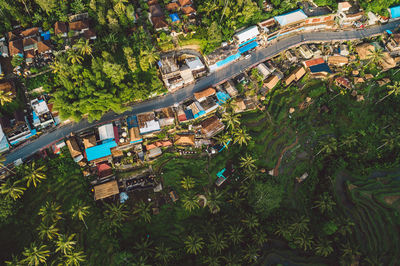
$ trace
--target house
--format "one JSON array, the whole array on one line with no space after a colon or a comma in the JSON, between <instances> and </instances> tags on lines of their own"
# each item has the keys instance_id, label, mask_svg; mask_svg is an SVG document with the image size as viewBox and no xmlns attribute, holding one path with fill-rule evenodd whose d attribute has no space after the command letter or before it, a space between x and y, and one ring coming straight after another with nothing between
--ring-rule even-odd
<instances>
[{"instance_id":1,"label":"house","mask_svg":"<svg viewBox=\"0 0 400 266\"><path fill-rule=\"evenodd\" d=\"M314 56L312 52L307 45L301 45L299 48L299 50L300 54L304 57L302 58L308 59L312 58Z\"/></svg>"},{"instance_id":2,"label":"house","mask_svg":"<svg viewBox=\"0 0 400 266\"><path fill-rule=\"evenodd\" d=\"M303 10L299 9L282 15L276 16L274 18L277 23L282 27L287 26L291 26L300 22L308 18L308 17L304 12Z\"/></svg>"},{"instance_id":3,"label":"house","mask_svg":"<svg viewBox=\"0 0 400 266\"><path fill-rule=\"evenodd\" d=\"M162 79L169 91L173 91L183 86L185 83L181 75L181 73L178 65L177 64L175 57L169 56L165 56L167 57L162 57L158 63L158 64L161 74Z\"/></svg>"},{"instance_id":4,"label":"house","mask_svg":"<svg viewBox=\"0 0 400 266\"><path fill-rule=\"evenodd\" d=\"M369 43L362 43L364 44L357 45L355 49L356 52L361 60L365 60L368 59L375 50L375 46Z\"/></svg>"},{"instance_id":5,"label":"house","mask_svg":"<svg viewBox=\"0 0 400 266\"><path fill-rule=\"evenodd\" d=\"M164 14L162 9L160 5L158 4L153 4L155 5L150 5L149 7L149 11L151 15L151 17L164 17Z\"/></svg>"},{"instance_id":6,"label":"house","mask_svg":"<svg viewBox=\"0 0 400 266\"><path fill-rule=\"evenodd\" d=\"M201 106L200 110L204 110L205 113L209 113L213 111L218 108L219 105L217 103L215 99L215 97L207 97L206 99L200 102L200 106ZM218 96L218 93L217 94Z\"/></svg>"},{"instance_id":7,"label":"house","mask_svg":"<svg viewBox=\"0 0 400 266\"><path fill-rule=\"evenodd\" d=\"M290 74L284 81L284 82L286 86L290 85L293 81L298 81L304 76L306 72L304 68L303 67L299 67Z\"/></svg>"},{"instance_id":8,"label":"house","mask_svg":"<svg viewBox=\"0 0 400 266\"><path fill-rule=\"evenodd\" d=\"M396 67L396 61L390 55L388 52L384 52L383 55L383 56L379 62L379 64L382 68L385 71L392 68Z\"/></svg>"},{"instance_id":9,"label":"house","mask_svg":"<svg viewBox=\"0 0 400 266\"><path fill-rule=\"evenodd\" d=\"M285 53L285 56L289 61L291 63L297 62L297 57L295 57L288 49Z\"/></svg>"},{"instance_id":10,"label":"house","mask_svg":"<svg viewBox=\"0 0 400 266\"><path fill-rule=\"evenodd\" d=\"M172 107L166 107L168 108L163 108L155 111L160 127L170 126L175 124L175 115L173 110Z\"/></svg>"},{"instance_id":11,"label":"house","mask_svg":"<svg viewBox=\"0 0 400 266\"><path fill-rule=\"evenodd\" d=\"M325 63L325 60L321 57L319 58L313 59L305 61L302 63L306 66L304 67L308 67L308 68L312 66Z\"/></svg>"},{"instance_id":12,"label":"house","mask_svg":"<svg viewBox=\"0 0 400 266\"><path fill-rule=\"evenodd\" d=\"M350 52L349 54L348 46L344 44L341 44L339 47L339 52L341 56L349 56Z\"/></svg>"},{"instance_id":13,"label":"house","mask_svg":"<svg viewBox=\"0 0 400 266\"><path fill-rule=\"evenodd\" d=\"M271 30L270 29L276 26L276 22L274 18L270 18L270 19L263 21L258 24L259 28L261 29L263 33L267 33Z\"/></svg>"},{"instance_id":14,"label":"house","mask_svg":"<svg viewBox=\"0 0 400 266\"><path fill-rule=\"evenodd\" d=\"M62 140L57 142L51 146L54 154L59 154L61 153L61 149L66 146L66 142L65 144L64 140Z\"/></svg>"},{"instance_id":15,"label":"house","mask_svg":"<svg viewBox=\"0 0 400 266\"><path fill-rule=\"evenodd\" d=\"M89 149L88 148L96 146L96 144L97 144L95 135L90 135L90 136L83 138L83 142L85 149Z\"/></svg>"},{"instance_id":16,"label":"house","mask_svg":"<svg viewBox=\"0 0 400 266\"><path fill-rule=\"evenodd\" d=\"M62 22L58 21L54 24L54 31L55 35L59 35L63 37L67 37L68 29L68 24L66 22Z\"/></svg>"},{"instance_id":17,"label":"house","mask_svg":"<svg viewBox=\"0 0 400 266\"><path fill-rule=\"evenodd\" d=\"M180 76L181 76L183 80L185 85L190 84L194 82L194 77L191 70L187 65L183 65L180 69Z\"/></svg>"},{"instance_id":18,"label":"house","mask_svg":"<svg viewBox=\"0 0 400 266\"><path fill-rule=\"evenodd\" d=\"M104 178L102 179L108 178L112 176L113 176L113 172L111 166L107 163L101 163L96 165L97 171L99 178Z\"/></svg>"},{"instance_id":19,"label":"house","mask_svg":"<svg viewBox=\"0 0 400 266\"><path fill-rule=\"evenodd\" d=\"M347 64L348 64L349 61L347 57L343 56L332 56L328 57L328 64L336 66L343 66Z\"/></svg>"},{"instance_id":20,"label":"house","mask_svg":"<svg viewBox=\"0 0 400 266\"><path fill-rule=\"evenodd\" d=\"M31 101L31 106L33 110L32 113L33 121L33 125L38 129L42 129L47 127L55 123L51 113L45 100L42 96Z\"/></svg>"},{"instance_id":21,"label":"house","mask_svg":"<svg viewBox=\"0 0 400 266\"><path fill-rule=\"evenodd\" d=\"M156 31L163 30L168 30L168 24L165 19L165 17L151 17L151 22L153 26Z\"/></svg>"},{"instance_id":22,"label":"house","mask_svg":"<svg viewBox=\"0 0 400 266\"><path fill-rule=\"evenodd\" d=\"M22 111L18 111L16 112L15 112L12 119L10 119L6 117L1 117L0 119L0 123L4 132L6 135L11 145L15 145L29 138L34 135L36 135L36 130L32 130L29 126L28 121L26 117Z\"/></svg>"},{"instance_id":23,"label":"house","mask_svg":"<svg viewBox=\"0 0 400 266\"><path fill-rule=\"evenodd\" d=\"M389 12L392 19L396 19L400 17L400 5L396 6L389 8Z\"/></svg>"},{"instance_id":24,"label":"house","mask_svg":"<svg viewBox=\"0 0 400 266\"><path fill-rule=\"evenodd\" d=\"M117 146L117 143L113 140L108 140L99 145L93 146L86 149L85 150L86 157L88 161L96 164L101 162L108 161L112 158L112 156L111 149Z\"/></svg>"},{"instance_id":25,"label":"house","mask_svg":"<svg viewBox=\"0 0 400 266\"><path fill-rule=\"evenodd\" d=\"M192 16L196 15L196 10L191 6L186 6L181 8L182 13L188 16Z\"/></svg>"},{"instance_id":26,"label":"house","mask_svg":"<svg viewBox=\"0 0 400 266\"><path fill-rule=\"evenodd\" d=\"M3 131L1 124L0 125L0 153L2 153L9 150L10 149L10 145L4 132Z\"/></svg>"},{"instance_id":27,"label":"house","mask_svg":"<svg viewBox=\"0 0 400 266\"><path fill-rule=\"evenodd\" d=\"M185 61L186 65L189 67L192 72L192 75L196 78L197 78L206 74L207 70L205 66L201 60L197 57L194 57L190 58L186 58Z\"/></svg>"},{"instance_id":28,"label":"house","mask_svg":"<svg viewBox=\"0 0 400 266\"><path fill-rule=\"evenodd\" d=\"M73 32L75 36L83 37L83 38L91 40L95 40L97 37L94 31L90 28L88 19L84 19L75 21L69 23L69 30Z\"/></svg>"},{"instance_id":29,"label":"house","mask_svg":"<svg viewBox=\"0 0 400 266\"><path fill-rule=\"evenodd\" d=\"M194 97L197 101L201 102L205 100L206 100L206 98L210 96L215 95L216 91L216 90L212 88L208 88L202 91L198 92L196 92L194 93Z\"/></svg>"},{"instance_id":30,"label":"house","mask_svg":"<svg viewBox=\"0 0 400 266\"><path fill-rule=\"evenodd\" d=\"M149 113L144 113L137 115L138 124L139 126L139 131L141 135L146 134L161 130L160 129L160 125L158 121L156 121L155 113L153 112L147 112Z\"/></svg>"},{"instance_id":31,"label":"house","mask_svg":"<svg viewBox=\"0 0 400 266\"><path fill-rule=\"evenodd\" d=\"M166 6L166 9L171 12L178 11L180 6L179 7L178 3L174 2L170 2L172 3L168 3Z\"/></svg>"},{"instance_id":32,"label":"house","mask_svg":"<svg viewBox=\"0 0 400 266\"><path fill-rule=\"evenodd\" d=\"M337 16L339 24L343 26L351 26L354 22L359 20L363 17L364 13L360 8L360 7L353 3L353 5L348 2L342 2L338 3L338 14Z\"/></svg>"},{"instance_id":33,"label":"house","mask_svg":"<svg viewBox=\"0 0 400 266\"><path fill-rule=\"evenodd\" d=\"M365 81L363 78L359 77L355 77L354 79L354 83L357 84L364 83ZM379 80L378 83L379 85Z\"/></svg>"},{"instance_id":34,"label":"house","mask_svg":"<svg viewBox=\"0 0 400 266\"><path fill-rule=\"evenodd\" d=\"M187 6L192 5L192 1L190 0L178 0L179 5L182 7L183 7Z\"/></svg>"},{"instance_id":35,"label":"house","mask_svg":"<svg viewBox=\"0 0 400 266\"><path fill-rule=\"evenodd\" d=\"M280 81L280 77L277 75L274 74L272 75L268 78L267 79L264 84L265 84L266 87L270 90L272 90L279 82Z\"/></svg>"},{"instance_id":36,"label":"house","mask_svg":"<svg viewBox=\"0 0 400 266\"><path fill-rule=\"evenodd\" d=\"M147 155L149 159L152 159L157 157L161 155L162 154L162 150L158 147L155 147L147 151Z\"/></svg>"},{"instance_id":37,"label":"house","mask_svg":"<svg viewBox=\"0 0 400 266\"><path fill-rule=\"evenodd\" d=\"M223 86L225 90L229 95L232 98L236 97L238 94L238 92L233 83L232 80L230 80L226 81L223 85Z\"/></svg>"},{"instance_id":38,"label":"house","mask_svg":"<svg viewBox=\"0 0 400 266\"><path fill-rule=\"evenodd\" d=\"M14 98L16 97L16 91L14 85L15 84L11 81L7 81L0 83L0 91L1 91L5 92L3 93Z\"/></svg>"},{"instance_id":39,"label":"house","mask_svg":"<svg viewBox=\"0 0 400 266\"><path fill-rule=\"evenodd\" d=\"M75 138L76 137L72 137L68 139L67 138L66 143L72 157L75 162L80 162L83 158L82 152L81 151Z\"/></svg>"},{"instance_id":40,"label":"house","mask_svg":"<svg viewBox=\"0 0 400 266\"><path fill-rule=\"evenodd\" d=\"M259 72L263 77L265 79L274 71L272 71L263 63L261 63L255 68L257 68Z\"/></svg>"},{"instance_id":41,"label":"house","mask_svg":"<svg viewBox=\"0 0 400 266\"><path fill-rule=\"evenodd\" d=\"M114 127L112 123L108 123L110 124L101 125L103 126L98 127L99 140L102 141L106 140L113 139L115 138L114 133Z\"/></svg>"},{"instance_id":42,"label":"house","mask_svg":"<svg viewBox=\"0 0 400 266\"><path fill-rule=\"evenodd\" d=\"M253 41L258 37L260 33L257 26L252 26L248 28L237 33L233 36L233 38L235 42L239 47L244 45Z\"/></svg>"},{"instance_id":43,"label":"house","mask_svg":"<svg viewBox=\"0 0 400 266\"><path fill-rule=\"evenodd\" d=\"M347 89L352 89L352 85L350 81L346 78L342 77L339 77L335 79L335 82L337 86L340 86Z\"/></svg>"},{"instance_id":44,"label":"house","mask_svg":"<svg viewBox=\"0 0 400 266\"><path fill-rule=\"evenodd\" d=\"M94 186L94 198L96 201L102 199L107 198L111 196L119 194L119 191L118 182L115 180L98 185Z\"/></svg>"},{"instance_id":45,"label":"house","mask_svg":"<svg viewBox=\"0 0 400 266\"><path fill-rule=\"evenodd\" d=\"M208 138L210 138L214 136L220 132L225 128L225 126L220 120L217 116L214 115L202 121L200 124L202 128L201 131L204 136Z\"/></svg>"},{"instance_id":46,"label":"house","mask_svg":"<svg viewBox=\"0 0 400 266\"><path fill-rule=\"evenodd\" d=\"M178 146L195 146L195 135L193 134L184 134L186 135L178 134L180 135L176 135L174 140L174 144Z\"/></svg>"},{"instance_id":47,"label":"house","mask_svg":"<svg viewBox=\"0 0 400 266\"><path fill-rule=\"evenodd\" d=\"M338 5L338 12L340 13L344 12L348 12L352 6L349 2L339 2Z\"/></svg>"},{"instance_id":48,"label":"house","mask_svg":"<svg viewBox=\"0 0 400 266\"><path fill-rule=\"evenodd\" d=\"M246 105L243 99L239 98L236 98L233 103L234 109L234 110L236 113L245 111L247 107L246 106Z\"/></svg>"},{"instance_id":49,"label":"house","mask_svg":"<svg viewBox=\"0 0 400 266\"><path fill-rule=\"evenodd\" d=\"M21 57L23 57L23 43L21 39L13 41L11 41L9 43L9 53L11 57L18 55Z\"/></svg>"},{"instance_id":50,"label":"house","mask_svg":"<svg viewBox=\"0 0 400 266\"><path fill-rule=\"evenodd\" d=\"M396 55L400 54L400 33L396 33L391 35L387 43L386 44L386 49L393 54L397 54Z\"/></svg>"}]
</instances>

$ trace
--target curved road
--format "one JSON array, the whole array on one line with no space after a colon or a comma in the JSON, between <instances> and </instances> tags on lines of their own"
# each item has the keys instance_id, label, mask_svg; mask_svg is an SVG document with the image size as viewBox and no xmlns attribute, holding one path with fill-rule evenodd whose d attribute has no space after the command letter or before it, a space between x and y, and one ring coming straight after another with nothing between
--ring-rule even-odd
<instances>
[{"instance_id":1,"label":"curved road","mask_svg":"<svg viewBox=\"0 0 400 266\"><path fill-rule=\"evenodd\" d=\"M251 58L234 62L224 68L212 73L208 76L200 79L194 84L185 87L173 93L136 104L128 111L122 114L116 114L110 111L104 115L101 120L90 123L86 120L83 120L78 123L73 123L56 129L55 131L43 134L37 139L22 145L9 153L6 158L6 164L10 163L20 158L24 159L56 141L64 138L72 132L77 132L96 125L104 123L129 115L151 111L155 109L171 106L184 100L192 96L195 92L222 82L234 76L242 71L267 59L291 47L296 46L304 42L330 41L360 39L382 33L389 29L392 30L400 25L400 21L394 21L387 24L368 28L363 30L354 30L335 32L316 32L304 33L284 38L276 41L267 47L254 51Z\"/></svg>"}]
</instances>

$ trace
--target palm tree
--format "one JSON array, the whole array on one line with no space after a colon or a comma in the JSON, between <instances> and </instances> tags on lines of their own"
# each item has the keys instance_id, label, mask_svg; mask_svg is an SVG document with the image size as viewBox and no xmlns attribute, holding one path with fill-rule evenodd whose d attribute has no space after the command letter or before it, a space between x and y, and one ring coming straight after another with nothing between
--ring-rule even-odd
<instances>
[{"instance_id":1,"label":"palm tree","mask_svg":"<svg viewBox=\"0 0 400 266\"><path fill-rule=\"evenodd\" d=\"M89 39L85 40L81 38L76 44L74 44L73 48L77 49L79 53L83 56L88 55L92 55L92 46L89 42Z\"/></svg>"},{"instance_id":2,"label":"palm tree","mask_svg":"<svg viewBox=\"0 0 400 266\"><path fill-rule=\"evenodd\" d=\"M369 53L368 58L369 62L364 66L366 66L371 63L376 64L383 59L384 56L383 49L379 48L377 49L371 49L369 50L370 54Z\"/></svg>"},{"instance_id":3,"label":"palm tree","mask_svg":"<svg viewBox=\"0 0 400 266\"><path fill-rule=\"evenodd\" d=\"M389 90L387 94L388 95L386 95L382 98L376 102L376 104L382 101L388 97L393 94L396 96L400 94L400 83L399 81L395 81L392 85L388 85L387 87Z\"/></svg>"},{"instance_id":4,"label":"palm tree","mask_svg":"<svg viewBox=\"0 0 400 266\"><path fill-rule=\"evenodd\" d=\"M48 240L52 240L58 236L59 236L59 230L56 226L56 224L48 225L42 222L39 226L38 228L39 234L39 236L43 241L46 237Z\"/></svg>"},{"instance_id":5,"label":"palm tree","mask_svg":"<svg viewBox=\"0 0 400 266\"><path fill-rule=\"evenodd\" d=\"M303 233L307 231L309 231L308 224L310 221L310 219L304 215L296 219L294 223L290 225L290 230L296 234Z\"/></svg>"},{"instance_id":6,"label":"palm tree","mask_svg":"<svg viewBox=\"0 0 400 266\"><path fill-rule=\"evenodd\" d=\"M202 263L208 266L219 266L220 264L220 258L222 257L216 256L206 256L202 261L204 262Z\"/></svg>"},{"instance_id":7,"label":"palm tree","mask_svg":"<svg viewBox=\"0 0 400 266\"><path fill-rule=\"evenodd\" d=\"M319 208L320 212L324 214L325 212L327 213L331 213L333 210L333 208L336 204L331 197L328 192L324 192L324 193L320 195L320 199L314 202L316 204L315 207Z\"/></svg>"},{"instance_id":8,"label":"palm tree","mask_svg":"<svg viewBox=\"0 0 400 266\"><path fill-rule=\"evenodd\" d=\"M12 183L11 179L7 179L7 181L1 185L0 189L0 193L6 195L6 197L9 197L13 199L14 201L22 197L26 188L17 185L21 183L21 180L20 180L13 182Z\"/></svg>"},{"instance_id":9,"label":"palm tree","mask_svg":"<svg viewBox=\"0 0 400 266\"><path fill-rule=\"evenodd\" d=\"M325 257L329 256L333 251L333 249L331 245L332 243L332 241L324 239L323 239L316 242L315 253L317 255Z\"/></svg>"},{"instance_id":10,"label":"palm tree","mask_svg":"<svg viewBox=\"0 0 400 266\"><path fill-rule=\"evenodd\" d=\"M61 206L54 202L46 202L44 206L41 207L38 213L41 217L42 215L42 221L54 223L61 219L62 218L61 216L62 212L60 210Z\"/></svg>"},{"instance_id":11,"label":"palm tree","mask_svg":"<svg viewBox=\"0 0 400 266\"><path fill-rule=\"evenodd\" d=\"M286 239L290 239L292 234L291 231L290 227L287 222L278 222L277 227L277 228L274 233L279 236L281 236Z\"/></svg>"},{"instance_id":12,"label":"palm tree","mask_svg":"<svg viewBox=\"0 0 400 266\"><path fill-rule=\"evenodd\" d=\"M294 244L301 248L305 251L306 251L311 248L314 242L313 243L313 238L311 235L307 235L303 233L301 233L301 234L294 238Z\"/></svg>"},{"instance_id":13,"label":"palm tree","mask_svg":"<svg viewBox=\"0 0 400 266\"><path fill-rule=\"evenodd\" d=\"M207 17L215 11L219 9L219 6L214 2L216 1L206 1L208 2L203 2L204 4L204 6L200 9L206 13L206 17Z\"/></svg>"},{"instance_id":14,"label":"palm tree","mask_svg":"<svg viewBox=\"0 0 400 266\"><path fill-rule=\"evenodd\" d=\"M135 243L134 248L134 249L140 257L141 256L147 257L152 255L153 248L151 247L153 243L152 241L147 238L145 239L142 238L140 241Z\"/></svg>"},{"instance_id":15,"label":"palm tree","mask_svg":"<svg viewBox=\"0 0 400 266\"><path fill-rule=\"evenodd\" d=\"M64 255L64 263L67 265L79 266L81 262L85 262L86 255L84 255L83 251L73 251Z\"/></svg>"},{"instance_id":16,"label":"palm tree","mask_svg":"<svg viewBox=\"0 0 400 266\"><path fill-rule=\"evenodd\" d=\"M346 263L343 263L349 265L352 264L356 257L360 256L361 254L358 250L352 247L348 241L347 243L342 245L341 249L342 253L342 260Z\"/></svg>"},{"instance_id":17,"label":"palm tree","mask_svg":"<svg viewBox=\"0 0 400 266\"><path fill-rule=\"evenodd\" d=\"M207 201L207 206L208 206L210 211L214 214L220 211L220 205L222 204L222 200L223 194L215 188L214 189L213 191L207 191L206 195Z\"/></svg>"},{"instance_id":18,"label":"palm tree","mask_svg":"<svg viewBox=\"0 0 400 266\"><path fill-rule=\"evenodd\" d=\"M258 258L260 249L258 247L254 246L247 245L247 247L245 251L244 259L250 263L256 262Z\"/></svg>"},{"instance_id":19,"label":"palm tree","mask_svg":"<svg viewBox=\"0 0 400 266\"><path fill-rule=\"evenodd\" d=\"M5 263L4 261L5 265L10 266L20 265L22 264L19 258L19 257L12 255L11 260L9 261L5 261Z\"/></svg>"},{"instance_id":20,"label":"palm tree","mask_svg":"<svg viewBox=\"0 0 400 266\"><path fill-rule=\"evenodd\" d=\"M47 259L50 255L50 251L46 249L47 247L46 245L42 245L38 247L35 243L31 243L30 247L29 248L25 248L23 252L22 253L25 258L21 261L24 263L28 265L36 265L45 264Z\"/></svg>"},{"instance_id":21,"label":"palm tree","mask_svg":"<svg viewBox=\"0 0 400 266\"><path fill-rule=\"evenodd\" d=\"M252 237L254 242L257 246L261 247L268 241L267 234L266 232L261 229L257 229L253 235Z\"/></svg>"},{"instance_id":22,"label":"palm tree","mask_svg":"<svg viewBox=\"0 0 400 266\"><path fill-rule=\"evenodd\" d=\"M220 144L223 145L228 149L228 144L231 140L231 138L228 132L225 133L217 136L213 138Z\"/></svg>"},{"instance_id":23,"label":"palm tree","mask_svg":"<svg viewBox=\"0 0 400 266\"><path fill-rule=\"evenodd\" d=\"M173 250L169 247L165 247L164 243L161 243L160 245L155 248L155 258L159 261L165 265L167 265L169 261L173 258Z\"/></svg>"},{"instance_id":24,"label":"palm tree","mask_svg":"<svg viewBox=\"0 0 400 266\"><path fill-rule=\"evenodd\" d=\"M194 235L189 235L185 241L184 242L187 253L196 255L199 253L200 253L204 246L204 242L202 237Z\"/></svg>"},{"instance_id":25,"label":"palm tree","mask_svg":"<svg viewBox=\"0 0 400 266\"><path fill-rule=\"evenodd\" d=\"M198 196L193 193L188 193L184 195L182 199L183 205L185 209L186 210L190 212L195 209L199 208L200 207L198 201Z\"/></svg>"},{"instance_id":26,"label":"palm tree","mask_svg":"<svg viewBox=\"0 0 400 266\"><path fill-rule=\"evenodd\" d=\"M24 168L25 176L25 180L27 180L27 187L29 187L31 183L36 187L39 182L40 184L41 180L42 179L46 179L46 174L43 172L46 171L46 166L44 165L37 168L35 166L35 162L34 162L29 166L25 166Z\"/></svg>"},{"instance_id":27,"label":"palm tree","mask_svg":"<svg viewBox=\"0 0 400 266\"><path fill-rule=\"evenodd\" d=\"M251 230L257 228L260 224L258 218L255 214L247 213L245 219L242 220L242 222Z\"/></svg>"},{"instance_id":28,"label":"palm tree","mask_svg":"<svg viewBox=\"0 0 400 266\"><path fill-rule=\"evenodd\" d=\"M105 204L106 208L104 212L104 218L105 224L111 231L115 231L121 228L122 227L122 223L128 216L128 212L125 208L125 205L121 204Z\"/></svg>"},{"instance_id":29,"label":"palm tree","mask_svg":"<svg viewBox=\"0 0 400 266\"><path fill-rule=\"evenodd\" d=\"M344 236L348 234L352 234L353 230L353 228L355 225L356 224L349 219L347 218L341 222L341 226L339 227L338 232Z\"/></svg>"},{"instance_id":30,"label":"palm tree","mask_svg":"<svg viewBox=\"0 0 400 266\"><path fill-rule=\"evenodd\" d=\"M65 254L64 255L69 253L69 252L73 250L74 246L76 245L76 241L73 240L75 236L75 234L68 235L62 234L60 234L56 242L56 245L57 247L55 251L58 252Z\"/></svg>"},{"instance_id":31,"label":"palm tree","mask_svg":"<svg viewBox=\"0 0 400 266\"><path fill-rule=\"evenodd\" d=\"M323 152L326 154L330 154L335 151L337 150L337 142L336 138L332 137L329 137L327 141L321 141L320 144L322 146L320 150L316 155L316 156Z\"/></svg>"},{"instance_id":32,"label":"palm tree","mask_svg":"<svg viewBox=\"0 0 400 266\"><path fill-rule=\"evenodd\" d=\"M239 208L241 205L245 200L241 193L239 191L235 191L231 196L229 200L227 201L230 202L234 207Z\"/></svg>"},{"instance_id":33,"label":"palm tree","mask_svg":"<svg viewBox=\"0 0 400 266\"><path fill-rule=\"evenodd\" d=\"M13 98L12 94L9 94L11 93L4 91L6 90L1 90L0 93L0 103L3 107L6 103L12 102Z\"/></svg>"},{"instance_id":34,"label":"palm tree","mask_svg":"<svg viewBox=\"0 0 400 266\"><path fill-rule=\"evenodd\" d=\"M237 252L233 253L230 252L225 256L223 258L227 264L224 265L229 266L240 266L242 265L241 261L242 259L240 255Z\"/></svg>"},{"instance_id":35,"label":"palm tree","mask_svg":"<svg viewBox=\"0 0 400 266\"><path fill-rule=\"evenodd\" d=\"M152 205L152 203L147 204L142 200L135 205L134 214L138 214L145 222L150 223L151 219L150 209Z\"/></svg>"},{"instance_id":36,"label":"palm tree","mask_svg":"<svg viewBox=\"0 0 400 266\"><path fill-rule=\"evenodd\" d=\"M88 215L89 215L89 206L85 206L83 202L82 201L78 201L77 203L72 206L70 211L73 219L78 219L84 223L86 229L88 229L84 217Z\"/></svg>"},{"instance_id":37,"label":"palm tree","mask_svg":"<svg viewBox=\"0 0 400 266\"><path fill-rule=\"evenodd\" d=\"M229 240L235 245L240 244L243 240L244 237L243 228L237 225L230 225L227 232L226 233L228 237Z\"/></svg>"},{"instance_id":38,"label":"palm tree","mask_svg":"<svg viewBox=\"0 0 400 266\"><path fill-rule=\"evenodd\" d=\"M228 247L228 244L224 235L221 233L216 234L214 231L210 236L210 246L211 250L217 252L217 253L221 253L222 251L223 250Z\"/></svg>"},{"instance_id":39,"label":"palm tree","mask_svg":"<svg viewBox=\"0 0 400 266\"><path fill-rule=\"evenodd\" d=\"M188 190L194 187L195 186L195 182L193 178L191 177L184 177L181 182L182 187L186 190Z\"/></svg>"},{"instance_id":40,"label":"palm tree","mask_svg":"<svg viewBox=\"0 0 400 266\"><path fill-rule=\"evenodd\" d=\"M104 43L108 46L110 46L112 51L115 52L116 50L117 45L118 43L118 39L115 33L110 33L112 34L108 34L104 39Z\"/></svg>"},{"instance_id":41,"label":"palm tree","mask_svg":"<svg viewBox=\"0 0 400 266\"><path fill-rule=\"evenodd\" d=\"M243 157L240 157L240 167L243 168L250 170L251 169L256 168L255 164L253 164L257 161L250 156L252 155L246 154L247 155Z\"/></svg>"},{"instance_id":42,"label":"palm tree","mask_svg":"<svg viewBox=\"0 0 400 266\"><path fill-rule=\"evenodd\" d=\"M354 146L358 143L358 140L357 135L353 134L347 136L342 140L342 144L339 146L343 146L343 145L348 147L349 148L353 147Z\"/></svg>"},{"instance_id":43,"label":"palm tree","mask_svg":"<svg viewBox=\"0 0 400 266\"><path fill-rule=\"evenodd\" d=\"M227 124L227 128L233 130L240 126L240 115L232 112L225 111L222 115L222 121L226 123Z\"/></svg>"},{"instance_id":44,"label":"palm tree","mask_svg":"<svg viewBox=\"0 0 400 266\"><path fill-rule=\"evenodd\" d=\"M235 131L234 132L234 143L239 143L240 146L242 146L242 144L246 144L247 146L248 141L252 140L251 139L251 136L249 135L245 129L242 129L240 128Z\"/></svg>"},{"instance_id":45,"label":"palm tree","mask_svg":"<svg viewBox=\"0 0 400 266\"><path fill-rule=\"evenodd\" d=\"M123 4L129 2L126 0L117 0L117 2L114 7L114 10L119 14L123 14L125 12L126 8L125 4Z\"/></svg>"},{"instance_id":46,"label":"palm tree","mask_svg":"<svg viewBox=\"0 0 400 266\"><path fill-rule=\"evenodd\" d=\"M73 63L73 65L77 63L80 64L82 63L83 57L76 52L74 51L70 51L72 52L69 52L68 56L68 60L69 60L72 65Z\"/></svg>"}]
</instances>

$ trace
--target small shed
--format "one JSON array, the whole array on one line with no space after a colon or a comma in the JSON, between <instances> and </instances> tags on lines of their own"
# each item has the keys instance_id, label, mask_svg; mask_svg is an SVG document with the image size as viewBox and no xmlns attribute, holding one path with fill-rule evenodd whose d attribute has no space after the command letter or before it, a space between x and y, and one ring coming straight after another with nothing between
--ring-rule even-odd
<instances>
[{"instance_id":1,"label":"small shed","mask_svg":"<svg viewBox=\"0 0 400 266\"><path fill-rule=\"evenodd\" d=\"M94 196L95 200L103 199L114 195L118 194L119 192L118 184L116 180L112 180L114 181L107 182L96 186L94 186Z\"/></svg>"}]
</instances>

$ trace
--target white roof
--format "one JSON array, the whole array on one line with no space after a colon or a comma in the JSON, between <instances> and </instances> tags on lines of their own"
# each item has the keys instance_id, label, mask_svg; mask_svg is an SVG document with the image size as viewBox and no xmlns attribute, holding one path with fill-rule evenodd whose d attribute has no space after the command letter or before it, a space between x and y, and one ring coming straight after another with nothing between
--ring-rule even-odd
<instances>
[{"instance_id":1,"label":"white roof","mask_svg":"<svg viewBox=\"0 0 400 266\"><path fill-rule=\"evenodd\" d=\"M38 116L43 114L49 112L49 110L46 102L43 100L39 102L37 99L36 99L31 102L33 108L35 112Z\"/></svg>"},{"instance_id":2,"label":"white roof","mask_svg":"<svg viewBox=\"0 0 400 266\"><path fill-rule=\"evenodd\" d=\"M109 139L113 139L114 137L113 125L111 123L99 127L98 130L99 134L99 138L101 141L104 140Z\"/></svg>"},{"instance_id":3,"label":"white roof","mask_svg":"<svg viewBox=\"0 0 400 266\"><path fill-rule=\"evenodd\" d=\"M300 9L297 10L286 14L285 14L278 16L276 16L274 17L276 21L281 25L279 26L285 26L285 25L294 23L305 19L309 17Z\"/></svg>"},{"instance_id":4,"label":"white roof","mask_svg":"<svg viewBox=\"0 0 400 266\"><path fill-rule=\"evenodd\" d=\"M256 37L260 34L257 26L252 26L248 28L235 34L234 37L237 38L238 42L241 43L245 42Z\"/></svg>"},{"instance_id":5,"label":"white roof","mask_svg":"<svg viewBox=\"0 0 400 266\"><path fill-rule=\"evenodd\" d=\"M145 122L145 126L141 127L140 126L139 132L140 130L140 134L145 134L151 132L160 130L160 126L158 121L152 120L151 121L147 121Z\"/></svg>"},{"instance_id":6,"label":"white roof","mask_svg":"<svg viewBox=\"0 0 400 266\"><path fill-rule=\"evenodd\" d=\"M259 71L264 77L265 78L269 76L272 72L267 68L265 64L261 63L256 67Z\"/></svg>"},{"instance_id":7,"label":"white roof","mask_svg":"<svg viewBox=\"0 0 400 266\"><path fill-rule=\"evenodd\" d=\"M204 65L199 58L196 58L196 59L189 61L189 59L185 59L186 63L191 70L198 70L204 68Z\"/></svg>"}]
</instances>

